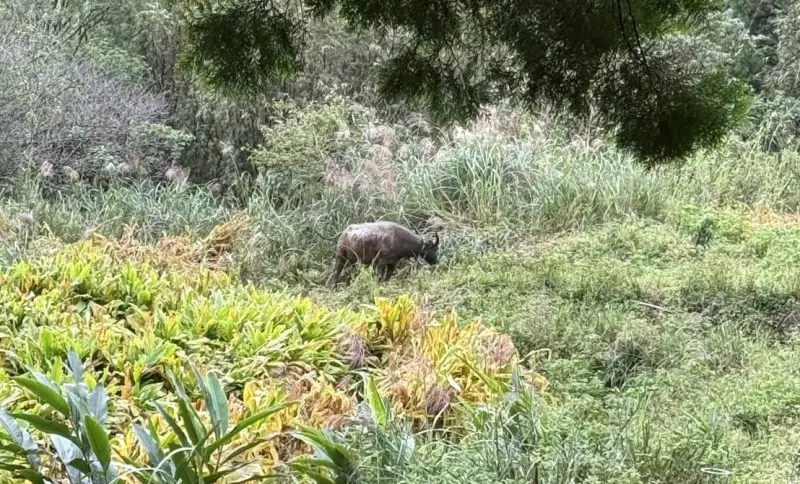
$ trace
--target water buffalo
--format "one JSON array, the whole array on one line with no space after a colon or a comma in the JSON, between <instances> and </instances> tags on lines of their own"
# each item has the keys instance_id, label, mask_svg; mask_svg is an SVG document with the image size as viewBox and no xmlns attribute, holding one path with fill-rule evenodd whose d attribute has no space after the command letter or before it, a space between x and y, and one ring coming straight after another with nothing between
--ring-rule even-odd
<instances>
[{"instance_id":1,"label":"water buffalo","mask_svg":"<svg viewBox=\"0 0 800 484\"><path fill-rule=\"evenodd\" d=\"M365 265L371 265L375 268L379 278L383 281L388 280L392 275L399 261L408 258L421 258L431 265L435 265L438 261L439 236L436 232L432 238L425 237L405 227L393 222L385 221L349 225L339 236L335 254L335 267L333 277L334 286L338 283L342 272L345 268L359 262Z\"/></svg>"}]
</instances>

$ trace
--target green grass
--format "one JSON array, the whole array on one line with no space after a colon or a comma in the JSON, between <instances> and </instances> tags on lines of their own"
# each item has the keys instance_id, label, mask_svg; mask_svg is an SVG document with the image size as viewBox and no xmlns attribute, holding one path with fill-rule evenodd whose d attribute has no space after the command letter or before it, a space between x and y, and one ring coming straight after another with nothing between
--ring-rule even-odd
<instances>
[{"instance_id":1,"label":"green grass","mask_svg":"<svg viewBox=\"0 0 800 484\"><path fill-rule=\"evenodd\" d=\"M178 234L200 239L240 207L251 216L252 232L237 253L243 277L269 288L307 295L324 304L349 307L372 302L375 296L413 295L430 311L456 310L464 320L476 317L511 334L516 345L551 382L548 395L528 407L529 414L512 420L509 409L488 410L461 429L472 438L457 445L433 435L417 435L414 451L402 451L407 435L399 430L376 436L344 435L361 457L364 483L531 482L535 474L542 483L591 482L639 483L787 482L800 476L800 355L797 344L800 333L800 223L788 214L800 210L796 153L764 154L734 140L716 151L699 153L682 166L648 172L599 140L576 143L556 131L536 131L533 121L516 136L468 133L467 139L447 138L436 157L398 156L384 169L395 177L395 189L314 187L296 191L290 200L276 198L272 185L257 186L245 204L232 197L214 200L201 188L157 188L147 184L93 190L78 186L44 198L34 182L21 182L0 200L0 265L41 251L45 235L74 242L89 228L114 237L127 234L145 241ZM368 272L358 273L350 285L332 292L322 284L332 269L333 238L347 223L384 217L417 225L433 215L444 223L442 261L435 269L408 263L389 284L377 284ZM775 220L755 223L764 206ZM356 157L350 161L357 171L372 161Z\"/></svg>"},{"instance_id":2,"label":"green grass","mask_svg":"<svg viewBox=\"0 0 800 484\"><path fill-rule=\"evenodd\" d=\"M363 299L370 289L387 296L409 291L427 300L431 310L455 308L466 317L476 316L511 333L522 351L549 350L550 359L539 359L539 368L552 383L551 397L542 412L541 482L569 482L570 478L593 482L786 482L795 471L794 454L800 444L800 355L796 349L797 323L780 322L798 306L800 283L794 263L800 246L800 226L781 229L755 226L740 212L711 214L720 229L704 249L693 244L692 210L675 214L673 223L636 221L609 224L541 244L463 259L432 276L422 270L384 286L368 286L361 279L341 293L313 290L314 298L344 304ZM572 468L564 472L565 458Z\"/></svg>"}]
</instances>

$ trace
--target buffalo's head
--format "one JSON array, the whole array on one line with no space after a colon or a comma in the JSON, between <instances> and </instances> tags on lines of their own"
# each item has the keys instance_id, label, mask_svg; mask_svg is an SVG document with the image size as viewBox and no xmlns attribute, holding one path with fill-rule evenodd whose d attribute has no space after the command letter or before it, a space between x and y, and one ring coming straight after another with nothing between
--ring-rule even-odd
<instances>
[{"instance_id":1,"label":"buffalo's head","mask_svg":"<svg viewBox=\"0 0 800 484\"><path fill-rule=\"evenodd\" d=\"M423 248L421 256L428 264L433 265L437 264L438 260L438 252L440 239L439 238L438 233L434 233L433 238L425 239L423 243Z\"/></svg>"}]
</instances>

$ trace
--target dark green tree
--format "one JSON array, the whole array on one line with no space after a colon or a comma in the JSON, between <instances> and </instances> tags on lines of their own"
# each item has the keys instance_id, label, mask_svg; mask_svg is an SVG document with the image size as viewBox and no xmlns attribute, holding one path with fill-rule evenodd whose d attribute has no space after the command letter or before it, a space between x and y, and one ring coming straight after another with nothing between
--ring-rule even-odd
<instances>
[{"instance_id":1,"label":"dark green tree","mask_svg":"<svg viewBox=\"0 0 800 484\"><path fill-rule=\"evenodd\" d=\"M692 30L706 15L722 6L715 0L231 0L175 0L183 12L185 41L183 64L211 86L239 94L261 89L299 71L309 21L339 14L352 28L369 29L400 39L394 55L377 69L377 82L384 99L408 101L445 121L467 119L477 114L482 105L504 98L529 106L546 101L581 116L596 106L606 127L622 147L630 150L648 164L678 159L699 148L715 145L745 116L751 98L748 85L698 61L669 40Z\"/></svg>"}]
</instances>

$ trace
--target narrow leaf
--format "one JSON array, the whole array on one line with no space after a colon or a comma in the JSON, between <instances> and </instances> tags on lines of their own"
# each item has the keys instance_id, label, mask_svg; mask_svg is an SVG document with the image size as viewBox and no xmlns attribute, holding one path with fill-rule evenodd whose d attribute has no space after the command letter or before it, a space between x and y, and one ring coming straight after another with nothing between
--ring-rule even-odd
<instances>
[{"instance_id":1,"label":"narrow leaf","mask_svg":"<svg viewBox=\"0 0 800 484\"><path fill-rule=\"evenodd\" d=\"M71 349L67 352L68 365L71 373L76 383L83 383L84 379L83 363L82 362L75 351Z\"/></svg>"},{"instance_id":2,"label":"narrow leaf","mask_svg":"<svg viewBox=\"0 0 800 484\"><path fill-rule=\"evenodd\" d=\"M102 424L106 424L108 409L108 396L104 387L100 385L96 385L89 397L89 410L98 422Z\"/></svg>"},{"instance_id":3,"label":"narrow leaf","mask_svg":"<svg viewBox=\"0 0 800 484\"><path fill-rule=\"evenodd\" d=\"M12 454L23 455L28 452L18 445L14 443L0 443L0 451L5 451Z\"/></svg>"},{"instance_id":4,"label":"narrow leaf","mask_svg":"<svg viewBox=\"0 0 800 484\"><path fill-rule=\"evenodd\" d=\"M76 428L80 428L83 424L83 420L86 415L93 415L89 407L89 395L88 390L84 384L65 384L66 396L72 412L71 420Z\"/></svg>"},{"instance_id":5,"label":"narrow leaf","mask_svg":"<svg viewBox=\"0 0 800 484\"><path fill-rule=\"evenodd\" d=\"M202 428L197 415L193 408L184 400L179 400L178 405L179 413L183 421L186 432L193 444L195 445L203 439L205 435L205 433Z\"/></svg>"},{"instance_id":6,"label":"narrow leaf","mask_svg":"<svg viewBox=\"0 0 800 484\"><path fill-rule=\"evenodd\" d=\"M209 484L217 482L224 477L229 475L245 467L252 465L254 463L248 462L242 462L230 468L220 471L208 475L203 478L203 482Z\"/></svg>"},{"instance_id":7,"label":"narrow leaf","mask_svg":"<svg viewBox=\"0 0 800 484\"><path fill-rule=\"evenodd\" d=\"M203 484L211 484L220 481L227 483L231 481L225 479L224 481L222 478L248 466L253 466L253 462L240 462L234 466L223 471L216 472L203 478ZM262 482L268 478L268 476L254 475L235 482L240 483L254 481L258 481Z\"/></svg>"},{"instance_id":8,"label":"narrow leaf","mask_svg":"<svg viewBox=\"0 0 800 484\"><path fill-rule=\"evenodd\" d=\"M208 385L210 393L210 408L213 408L216 415L218 423L216 424L215 429L218 439L228 432L229 419L228 402L222 386L217 376L212 373L208 375Z\"/></svg>"},{"instance_id":9,"label":"narrow leaf","mask_svg":"<svg viewBox=\"0 0 800 484\"><path fill-rule=\"evenodd\" d=\"M491 390L497 394L501 394L505 392L502 386L498 381L491 378L484 372L479 368L473 364L468 360L462 356L458 356L458 359L462 362L482 380Z\"/></svg>"},{"instance_id":10,"label":"narrow leaf","mask_svg":"<svg viewBox=\"0 0 800 484\"><path fill-rule=\"evenodd\" d=\"M174 391L180 399L189 400L186 394L185 389L181 381L171 372L168 375L168 379Z\"/></svg>"},{"instance_id":11,"label":"narrow leaf","mask_svg":"<svg viewBox=\"0 0 800 484\"><path fill-rule=\"evenodd\" d=\"M218 439L224 432L220 433L221 423L221 418L212 399L212 395L205 383L202 376L193 363L189 360L188 364L194 375L198 386L202 394L205 401L205 406L207 410L213 426L215 434L216 434Z\"/></svg>"},{"instance_id":12,"label":"narrow leaf","mask_svg":"<svg viewBox=\"0 0 800 484\"><path fill-rule=\"evenodd\" d=\"M13 380L36 395L40 400L49 405L63 415L67 417L71 416L70 406L61 394L47 385L33 379L25 377L15 377Z\"/></svg>"},{"instance_id":13,"label":"narrow leaf","mask_svg":"<svg viewBox=\"0 0 800 484\"><path fill-rule=\"evenodd\" d=\"M300 466L298 466L294 469L305 475L311 479L317 484L338 484L334 480L320 473L307 468Z\"/></svg>"},{"instance_id":14,"label":"narrow leaf","mask_svg":"<svg viewBox=\"0 0 800 484\"><path fill-rule=\"evenodd\" d=\"M39 382L53 390L59 392L58 388L47 376L40 372L32 368L26 366L26 370L33 376L35 380Z\"/></svg>"},{"instance_id":15,"label":"narrow leaf","mask_svg":"<svg viewBox=\"0 0 800 484\"><path fill-rule=\"evenodd\" d=\"M72 440L73 438L69 427L59 422L48 420L34 414L16 413L12 413L11 416L19 420L25 421L31 424L35 428L47 434L53 434Z\"/></svg>"},{"instance_id":16,"label":"narrow leaf","mask_svg":"<svg viewBox=\"0 0 800 484\"><path fill-rule=\"evenodd\" d=\"M224 460L220 463L223 465L235 459L235 458L251 449L268 441L268 439L256 439L256 440L240 446L226 455Z\"/></svg>"},{"instance_id":17,"label":"narrow leaf","mask_svg":"<svg viewBox=\"0 0 800 484\"><path fill-rule=\"evenodd\" d=\"M183 447L190 447L190 444L185 434L172 416L160 405L160 404L156 403L154 404L172 430L173 431Z\"/></svg>"},{"instance_id":18,"label":"narrow leaf","mask_svg":"<svg viewBox=\"0 0 800 484\"><path fill-rule=\"evenodd\" d=\"M189 461L186 459L184 454L188 453L189 449L180 449L173 444L169 444L171 460L176 464L175 472L175 476L178 477L181 484L196 484L197 480L194 473L189 472Z\"/></svg>"},{"instance_id":19,"label":"narrow leaf","mask_svg":"<svg viewBox=\"0 0 800 484\"><path fill-rule=\"evenodd\" d=\"M233 439L233 438L244 430L269 417L289 406L286 403L280 403L272 406L262 411L252 415L244 420L240 421L228 434L217 440L206 449L205 457L208 458L217 450L225 445Z\"/></svg>"},{"instance_id":20,"label":"narrow leaf","mask_svg":"<svg viewBox=\"0 0 800 484\"><path fill-rule=\"evenodd\" d=\"M316 448L341 468L348 468L352 467L353 457L346 447L334 441L318 430L302 425L298 425L300 431L294 434L297 438Z\"/></svg>"},{"instance_id":21,"label":"narrow leaf","mask_svg":"<svg viewBox=\"0 0 800 484\"><path fill-rule=\"evenodd\" d=\"M70 482L80 483L86 482L86 478L98 473L92 471L92 469L86 461L82 459L76 459L66 466L67 472L71 478Z\"/></svg>"},{"instance_id":22,"label":"narrow leaf","mask_svg":"<svg viewBox=\"0 0 800 484\"><path fill-rule=\"evenodd\" d=\"M339 468L332 461L324 459L306 458L296 458L291 461L290 465L297 466L310 466L325 467L334 470Z\"/></svg>"},{"instance_id":23,"label":"narrow leaf","mask_svg":"<svg viewBox=\"0 0 800 484\"><path fill-rule=\"evenodd\" d=\"M97 457L104 471L108 471L111 460L111 448L108 436L100 423L93 417L88 415L84 417L84 424L91 448Z\"/></svg>"},{"instance_id":24,"label":"narrow leaf","mask_svg":"<svg viewBox=\"0 0 800 484\"><path fill-rule=\"evenodd\" d=\"M85 460L81 459L74 459L68 463L68 466L72 467L87 476L91 476L92 472L90 465Z\"/></svg>"},{"instance_id":25,"label":"narrow leaf","mask_svg":"<svg viewBox=\"0 0 800 484\"><path fill-rule=\"evenodd\" d=\"M143 428L137 424L134 424L134 432L147 453L150 465L161 477L167 477L171 478L175 476L175 467L170 459L165 457L163 452L157 440Z\"/></svg>"},{"instance_id":26,"label":"narrow leaf","mask_svg":"<svg viewBox=\"0 0 800 484\"><path fill-rule=\"evenodd\" d=\"M149 470L140 468L140 463L138 463L129 458L122 456L122 461L130 467L128 468L134 469L131 473L138 481L141 484L153 484L159 482L159 481L153 478L153 473ZM171 480L166 482L172 482Z\"/></svg>"},{"instance_id":27,"label":"narrow leaf","mask_svg":"<svg viewBox=\"0 0 800 484\"><path fill-rule=\"evenodd\" d=\"M199 371L191 360L189 359L188 364L194 375L198 386L200 388L201 392L204 396L208 396L208 390L206 386L203 378Z\"/></svg>"},{"instance_id":28,"label":"narrow leaf","mask_svg":"<svg viewBox=\"0 0 800 484\"><path fill-rule=\"evenodd\" d=\"M364 387L365 395L373 416L374 421L379 427L383 427L386 425L388 418L388 412L386 402L379 393L374 379L371 375L367 376L365 374L364 381Z\"/></svg>"},{"instance_id":29,"label":"narrow leaf","mask_svg":"<svg viewBox=\"0 0 800 484\"><path fill-rule=\"evenodd\" d=\"M42 474L34 470L30 469L26 469L17 472L15 476L21 477L35 484L45 484L45 480Z\"/></svg>"},{"instance_id":30,"label":"narrow leaf","mask_svg":"<svg viewBox=\"0 0 800 484\"><path fill-rule=\"evenodd\" d=\"M277 479L283 476L276 474L267 474L263 475L259 474L239 480L226 483L228 484L243 484L255 481L264 482L268 480L272 481Z\"/></svg>"},{"instance_id":31,"label":"narrow leaf","mask_svg":"<svg viewBox=\"0 0 800 484\"><path fill-rule=\"evenodd\" d=\"M152 436L143 428L137 424L133 424L134 431L138 439L148 456L150 465L154 467L158 466L164 459L164 455L160 447Z\"/></svg>"},{"instance_id":32,"label":"narrow leaf","mask_svg":"<svg viewBox=\"0 0 800 484\"><path fill-rule=\"evenodd\" d=\"M158 432L158 430L155 425L154 420L155 419L149 419L147 420L149 432L150 435L159 447L160 449L162 446L161 441Z\"/></svg>"}]
</instances>

